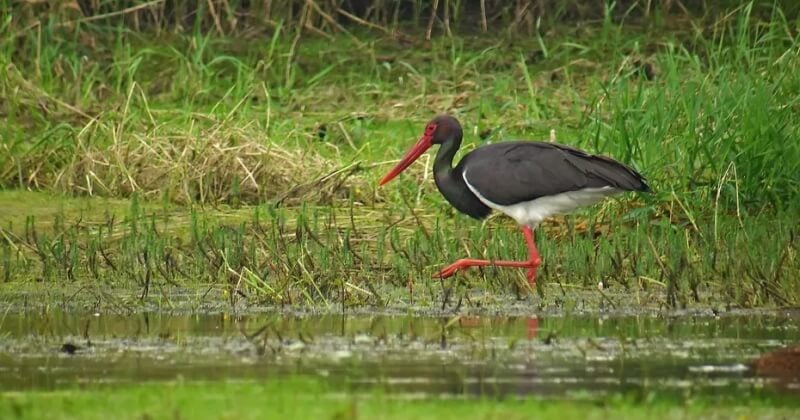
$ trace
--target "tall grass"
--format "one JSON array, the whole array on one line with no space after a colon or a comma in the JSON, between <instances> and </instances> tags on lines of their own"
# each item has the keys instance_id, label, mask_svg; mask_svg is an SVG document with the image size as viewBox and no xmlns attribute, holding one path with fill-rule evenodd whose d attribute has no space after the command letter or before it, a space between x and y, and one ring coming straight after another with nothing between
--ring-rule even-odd
<instances>
[{"instance_id":1,"label":"tall grass","mask_svg":"<svg viewBox=\"0 0 800 420\"><path fill-rule=\"evenodd\" d=\"M0 111L7 122L0 127L0 187L179 203L190 216L164 220L132 210L127 221L107 220L91 228L63 220L44 229L37 218L21 226L1 219L0 278L81 279L138 285L145 296L155 287L199 280L226 285L233 300L239 292L275 303L439 299L449 286L468 296L458 281L443 284L428 278L440 264L465 255L512 259L524 254L515 228L497 218L483 226L455 214L434 189L423 160L389 188L377 190L374 181L414 138L425 121L437 112L453 112L465 125L465 151L485 142L513 138L545 139L554 128L558 141L615 157L643 171L657 192L650 196L624 198L540 229L545 261L537 290L552 299L545 284L594 289L599 281L627 290L661 290L665 305L687 305L721 295L724 301L742 305L797 304L797 218L800 213L800 141L797 15L792 6L755 5L689 10L690 14L625 2L607 3L578 25L564 25L575 2L529 2L531 36L524 36L528 13L500 7L507 2L485 1L489 35L471 36L470 27L481 29L483 18L465 2L441 2L430 41L426 40L430 9L421 2L383 2L388 9L357 10L356 2L274 2L268 19L239 3L205 2L188 19L184 3L156 3L132 10L143 3L92 3L92 11L42 9L40 4L3 5L13 13L0 22ZM521 292L518 272L487 270L466 275L466 285ZM196 206L252 206L267 203L234 223L217 220ZM394 292L372 290L385 283ZM449 6L450 34L443 12Z\"/></svg>"},{"instance_id":2,"label":"tall grass","mask_svg":"<svg viewBox=\"0 0 800 420\"><path fill-rule=\"evenodd\" d=\"M3 133L5 154L0 180L5 185L96 191L107 184L111 194L126 190L114 179L98 179L96 189L80 179L85 165L77 164L75 155L92 162L100 154L149 159L147 153L137 153L135 143L172 142L181 130L199 138L231 137L210 141L228 153L250 140L305 146L313 144L313 126L331 125L331 137L318 146L340 159L366 147L380 158L387 142L393 147L400 134L408 135L417 127L382 125L392 120L413 119L419 124L426 116L445 110L455 111L480 131L488 129L514 135L546 133L552 128L565 131L569 141L634 163L668 191L701 193L707 198L735 189L741 204L786 206L795 201L800 150L796 117L798 41L788 18L776 8L768 20L756 19L751 4L731 11L723 21L666 34L636 25L598 28L601 43L569 32L526 44L501 38L492 41L440 40L424 50L398 50L395 40L376 38L371 49L356 52L349 37L332 46L324 40L310 40L299 46L277 35L268 43L244 42L197 33L146 40L120 26L109 36L100 31L87 32L97 39L91 48L81 44L81 31L70 36L54 26L18 36L9 33L0 45L0 60L7 72L0 82L8 124ZM220 180L228 191L236 179L242 189L252 175L244 168L234 177ZM364 130L363 117L341 120L348 112L366 111L372 124ZM642 66L658 69L657 80L647 80ZM532 57L541 47L549 51L546 63ZM122 167L104 172L111 178L128 171ZM393 137L383 142L365 141L376 134ZM248 146L241 148L240 156L261 153ZM106 169L126 162L100 162ZM731 194L721 194L722 203L730 202ZM154 153L172 159L171 152ZM226 194L211 194L213 201Z\"/></svg>"},{"instance_id":3,"label":"tall grass","mask_svg":"<svg viewBox=\"0 0 800 420\"><path fill-rule=\"evenodd\" d=\"M443 263L465 256L512 259L524 257L525 249L519 235L509 224L483 229L463 229L463 222L449 217L425 215L422 219L354 208L304 207L297 209L278 209L267 206L236 211L179 213L145 210L135 197L123 219L110 214L83 215L56 213L52 221L28 217L22 226L10 224L1 228L0 277L8 281L28 279L57 284L91 284L129 288L142 299L152 294L161 295L174 286L213 284L224 290L232 304L240 300L278 305L405 305L409 303L450 307L467 298L489 307L504 303L503 295L525 296L527 284L522 271L490 268L472 271L443 282L430 277ZM800 269L796 254L798 245L793 221L762 216L725 217L717 224L699 224L696 231L687 223L675 223L666 218L652 222L620 222L620 206L610 206L587 222L544 225L538 242L545 262L540 271L536 290L543 306L577 305L572 290L596 290L599 281L608 296L600 292L593 299L607 299L611 306L657 308L665 307L793 305L800 295L795 275ZM471 291L476 287L492 293L482 296ZM747 227L770 223L770 229Z\"/></svg>"},{"instance_id":4,"label":"tall grass","mask_svg":"<svg viewBox=\"0 0 800 420\"><path fill-rule=\"evenodd\" d=\"M6 8L14 11L22 19L14 28L25 29L46 22L69 28L101 22L125 26L136 31L173 32L204 32L219 35L245 35L284 28L292 32L298 27L316 34L339 33L349 35L354 26L386 33L401 28L422 32L428 39L433 34L453 35L465 31L485 33L502 31L515 32L532 32L541 27L543 21L548 25L560 22L580 22L596 20L621 20L635 18L661 18L672 15L718 15L741 3L734 1L706 1L678 3L667 0L648 1L622 0L611 2L596 2L581 0L521 0L512 2L500 0L461 1L457 0L396 0L386 1L364 0L295 0L254 2L235 0L218 0L206 2L148 0L106 0L69 3L23 2ZM779 2L785 9L796 12L798 8L794 2Z\"/></svg>"}]
</instances>

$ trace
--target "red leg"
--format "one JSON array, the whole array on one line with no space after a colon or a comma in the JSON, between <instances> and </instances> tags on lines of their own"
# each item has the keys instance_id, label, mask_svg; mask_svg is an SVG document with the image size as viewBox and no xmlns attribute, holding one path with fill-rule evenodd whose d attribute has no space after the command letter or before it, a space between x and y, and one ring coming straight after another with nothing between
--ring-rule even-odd
<instances>
[{"instance_id":1,"label":"red leg","mask_svg":"<svg viewBox=\"0 0 800 420\"><path fill-rule=\"evenodd\" d=\"M473 259L461 259L451 264L440 271L436 276L443 279L452 276L458 271L470 267L497 266L501 267L524 268L528 268L526 275L529 283L533 288L537 268L542 263L534 241L533 230L528 226L523 226L522 229L529 252L529 259L526 261L513 261L497 260L497 261Z\"/></svg>"},{"instance_id":2,"label":"red leg","mask_svg":"<svg viewBox=\"0 0 800 420\"><path fill-rule=\"evenodd\" d=\"M535 283L535 278L538 267L541 265L541 260L534 239L533 229L525 225L522 229L525 237L529 252L529 261L530 267L526 275L530 286L532 289Z\"/></svg>"}]
</instances>

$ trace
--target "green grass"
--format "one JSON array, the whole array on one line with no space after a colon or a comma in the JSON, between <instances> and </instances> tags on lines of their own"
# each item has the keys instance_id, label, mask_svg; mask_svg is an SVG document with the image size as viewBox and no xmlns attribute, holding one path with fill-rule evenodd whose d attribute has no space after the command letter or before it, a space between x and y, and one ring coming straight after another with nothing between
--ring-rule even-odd
<instances>
[{"instance_id":1,"label":"green grass","mask_svg":"<svg viewBox=\"0 0 800 420\"><path fill-rule=\"evenodd\" d=\"M225 155L247 156L249 143L303 149L306 160L319 153L341 165L356 159L369 163L393 159L434 113L449 111L460 115L469 133L492 128L492 139L522 136L542 139L554 127L563 142L610 154L643 170L667 200L673 190L682 198L714 203L717 193L728 208L734 200L754 208L792 206L797 191L800 156L798 112L797 40L790 21L776 8L767 21L751 16L751 6L743 6L718 22L688 22L673 30L652 21L557 29L540 41L463 37L406 45L392 37L362 36L367 47L360 47L348 36L333 42L308 36L296 46L280 32L268 40L217 37L200 33L181 35L134 33L123 27L91 27L71 32L53 27L22 34L11 30L0 42L0 63L9 70L0 82L8 124L2 132L6 153L0 182L9 187L50 187L70 192L127 195L134 190L179 199L181 186L180 177L219 184L221 191L191 191L189 197L200 201L231 200L230 190L248 187L248 172L257 162L218 164L180 153L204 156L205 147L227 147ZM656 68L656 80L646 80L639 61ZM331 133L323 142L316 137L319 123ZM207 179L186 173L197 165L206 172ZM292 69L294 82L285 81L285 68ZM271 197L269 192L249 198L256 201ZM111 154L117 159L103 159L97 155ZM93 38L87 46L80 36ZM307 170L314 179L320 172ZM542 50L545 58L531 53Z\"/></svg>"},{"instance_id":2,"label":"green grass","mask_svg":"<svg viewBox=\"0 0 800 420\"><path fill-rule=\"evenodd\" d=\"M525 294L523 273L513 270L475 270L443 282L430 277L443 263L466 254L509 259L524 256L524 246L512 222L498 218L479 229L465 227L461 218L444 215L401 213L379 208L307 206L297 209L262 207L191 209L133 202L126 207L100 199L78 201L69 199L62 205L38 208L35 215L13 217L1 230L7 243L0 255L0 274L11 289L15 282L30 280L51 284L125 288L145 299L149 294L167 295L174 286L210 285L222 291L234 303L244 297L253 303L331 307L335 304L391 306L415 304L451 307L464 299L471 304L494 305L506 296ZM570 290L594 290L598 300L604 299L595 286L601 280L610 294L635 293L642 308L714 306L786 306L795 301L798 291L794 276L799 268L790 251L796 246L791 223L762 216L719 219L717 224L700 224L694 233L688 220L680 230L666 220L653 222L619 221L621 209L615 203L595 213L586 221L570 219L562 226L555 222L542 228L539 242L545 261L536 288L542 304L573 305ZM60 197L0 192L0 203L24 198L27 203L59 201ZM489 295L475 295L475 289L489 291ZM771 230L747 228L767 224Z\"/></svg>"},{"instance_id":3,"label":"green grass","mask_svg":"<svg viewBox=\"0 0 800 420\"><path fill-rule=\"evenodd\" d=\"M796 403L786 398L776 397L744 401L730 401L722 408L718 405L725 397L677 398L650 396L643 400L621 396L601 401L590 398L573 400L519 399L514 398L500 399L483 398L465 399L405 399L375 391L366 393L334 392L316 381L300 378L286 380L271 379L261 382L176 382L113 386L92 385L79 389L19 393L13 392L0 393L0 413L5 418L33 419L40 418L105 418L111 412L118 418L248 418L415 419L504 418L508 419L539 418L583 419L590 418L790 418L797 408Z\"/></svg>"},{"instance_id":4,"label":"green grass","mask_svg":"<svg viewBox=\"0 0 800 420\"><path fill-rule=\"evenodd\" d=\"M281 304L389 304L399 301L440 305L445 289L465 298L477 287L499 296L522 292L523 277L512 270L473 272L445 284L429 279L439 266L459 257L518 258L525 254L518 233L511 222L498 217L483 225L456 214L438 193L421 163L386 188L378 189L375 182L413 141L426 121L438 112L452 112L465 124L466 151L486 141L514 138L544 139L553 128L560 142L613 156L643 171L656 192L651 195L629 196L542 226L538 239L544 258L537 291L542 297L546 285L593 290L599 282L622 292L657 292L651 305L679 307L696 305L789 306L800 303L797 221L800 162L800 78L796 16L769 6L747 4L715 15L624 19L611 6L601 21L569 25L551 22L533 37L440 35L427 42L420 34L404 36L354 31L326 36L296 32L292 25L257 36L190 29L183 31L134 30L126 21L91 21L64 27L54 18L25 31L20 20L6 19L0 37L0 112L6 121L0 128L0 179L2 207L14 209L0 216L0 280L10 283L36 280L51 284L64 281L126 287L144 296L161 287L207 283L261 302ZM69 206L62 211L42 211L42 202L95 202L97 196L111 199L110 209Z\"/></svg>"}]
</instances>

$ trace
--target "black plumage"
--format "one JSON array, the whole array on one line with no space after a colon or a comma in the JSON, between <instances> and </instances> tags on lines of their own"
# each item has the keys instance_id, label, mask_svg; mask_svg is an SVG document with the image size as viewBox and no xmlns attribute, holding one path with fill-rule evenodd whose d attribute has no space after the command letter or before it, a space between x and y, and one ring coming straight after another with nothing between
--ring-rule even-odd
<instances>
[{"instance_id":1,"label":"black plumage","mask_svg":"<svg viewBox=\"0 0 800 420\"><path fill-rule=\"evenodd\" d=\"M633 169L608 157L590 154L584 151L561 144L530 141L508 141L482 146L466 154L455 167L451 166L453 159L462 142L463 132L458 120L446 115L432 119L436 131L431 135L431 144L440 144L434 163L434 177L438 188L443 195L457 210L474 218L483 219L491 213L491 209L472 192L464 180L464 172L470 185L491 203L506 206L534 200L538 198L591 188L611 187L618 191L650 191L642 175Z\"/></svg>"},{"instance_id":2,"label":"black plumage","mask_svg":"<svg viewBox=\"0 0 800 420\"><path fill-rule=\"evenodd\" d=\"M582 189L610 187L622 191L648 191L649 187L642 176L630 167L604 156L592 155L578 149L559 144L528 141L509 141L481 147L469 153L459 162L454 171L460 174L467 172L467 180L484 197L495 204L510 205L539 198Z\"/></svg>"}]
</instances>

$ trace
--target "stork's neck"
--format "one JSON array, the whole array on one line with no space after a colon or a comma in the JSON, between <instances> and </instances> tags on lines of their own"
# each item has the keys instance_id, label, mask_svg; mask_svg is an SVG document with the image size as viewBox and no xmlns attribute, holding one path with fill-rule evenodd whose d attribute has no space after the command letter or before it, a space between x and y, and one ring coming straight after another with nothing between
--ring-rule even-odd
<instances>
[{"instance_id":1,"label":"stork's neck","mask_svg":"<svg viewBox=\"0 0 800 420\"><path fill-rule=\"evenodd\" d=\"M455 155L461 144L462 137L460 131L441 144L434 161L434 177L437 187L444 197L459 211L477 219L481 219L486 217L490 213L491 209L481 202L469 189L465 181L460 164L453 169L452 163Z\"/></svg>"},{"instance_id":2,"label":"stork's neck","mask_svg":"<svg viewBox=\"0 0 800 420\"><path fill-rule=\"evenodd\" d=\"M452 177L453 170L452 163L455 155L461 144L462 138L460 134L454 134L454 135L442 143L436 155L433 168L435 177L437 180L437 185L440 177L443 179Z\"/></svg>"},{"instance_id":3,"label":"stork's neck","mask_svg":"<svg viewBox=\"0 0 800 420\"><path fill-rule=\"evenodd\" d=\"M433 162L433 178L436 182L436 186L445 198L459 211L477 219L484 219L492 210L480 201L469 189L463 175L463 169L461 163L453 169L453 159L461 144L461 129L459 128L452 136L443 142L436 153L436 158Z\"/></svg>"}]
</instances>

